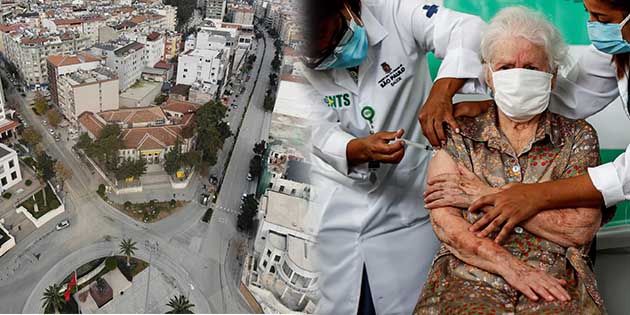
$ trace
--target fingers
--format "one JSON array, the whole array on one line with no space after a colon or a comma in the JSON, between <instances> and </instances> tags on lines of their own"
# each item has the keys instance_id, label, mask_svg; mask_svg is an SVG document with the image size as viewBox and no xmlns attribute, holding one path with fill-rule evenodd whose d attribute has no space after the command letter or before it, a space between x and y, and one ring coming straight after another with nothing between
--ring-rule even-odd
<instances>
[{"instance_id":1,"label":"fingers","mask_svg":"<svg viewBox=\"0 0 630 315\"><path fill-rule=\"evenodd\" d=\"M459 126L452 113L446 112L445 116L445 120L446 122L455 133L459 133Z\"/></svg>"},{"instance_id":2,"label":"fingers","mask_svg":"<svg viewBox=\"0 0 630 315\"><path fill-rule=\"evenodd\" d=\"M457 183L452 181L442 181L444 182L439 182L427 185L427 187L424 193L424 196L427 196L432 193L436 191L438 191L446 189L458 189L458 186L459 187Z\"/></svg>"},{"instance_id":3,"label":"fingers","mask_svg":"<svg viewBox=\"0 0 630 315\"><path fill-rule=\"evenodd\" d=\"M528 298L533 301L538 301L539 298L538 297L530 287L531 286L525 285L521 285L517 287L515 285L515 288L525 295Z\"/></svg>"},{"instance_id":4,"label":"fingers","mask_svg":"<svg viewBox=\"0 0 630 315\"><path fill-rule=\"evenodd\" d=\"M495 243L501 243L510 233L515 227L515 225L516 224L512 225L509 220L508 223L505 225L503 227L500 232L495 239Z\"/></svg>"},{"instance_id":5,"label":"fingers","mask_svg":"<svg viewBox=\"0 0 630 315\"><path fill-rule=\"evenodd\" d=\"M549 277L552 279L547 284L546 288L551 295L561 301L566 301L570 300L570 296L569 294L563 286L564 285L566 285L566 282L562 280L557 279L553 277Z\"/></svg>"},{"instance_id":6,"label":"fingers","mask_svg":"<svg viewBox=\"0 0 630 315\"><path fill-rule=\"evenodd\" d=\"M403 147L401 143L399 150L391 152L392 153L376 153L375 156L375 160L378 161L385 163L397 164L398 163L403 159L405 151L404 146Z\"/></svg>"},{"instance_id":7,"label":"fingers","mask_svg":"<svg viewBox=\"0 0 630 315\"><path fill-rule=\"evenodd\" d=\"M547 289L541 282L536 282L531 285L531 286L535 293L542 297L546 300L550 302L554 300L554 298L552 295Z\"/></svg>"},{"instance_id":8,"label":"fingers","mask_svg":"<svg viewBox=\"0 0 630 315\"><path fill-rule=\"evenodd\" d=\"M442 120L434 120L434 128L438 138L438 140L442 147L446 145L447 137L445 132L445 128Z\"/></svg>"},{"instance_id":9,"label":"fingers","mask_svg":"<svg viewBox=\"0 0 630 315\"><path fill-rule=\"evenodd\" d=\"M433 147L439 148L441 147L441 143L439 138L435 129L435 120L431 119L428 124L427 130L429 134L425 134L429 141Z\"/></svg>"},{"instance_id":10,"label":"fingers","mask_svg":"<svg viewBox=\"0 0 630 315\"><path fill-rule=\"evenodd\" d=\"M482 238L486 237L493 232L501 227L506 220L508 218L504 215L498 215L500 216L494 218L484 229L476 234L478 238L479 237ZM489 212L483 215L485 216L483 217L488 216Z\"/></svg>"},{"instance_id":11,"label":"fingers","mask_svg":"<svg viewBox=\"0 0 630 315\"><path fill-rule=\"evenodd\" d=\"M494 206L495 202L496 194L492 194L492 195L483 196L479 198L472 203L468 209L469 212L474 213L487 206Z\"/></svg>"},{"instance_id":12,"label":"fingers","mask_svg":"<svg viewBox=\"0 0 630 315\"><path fill-rule=\"evenodd\" d=\"M404 133L404 129L400 129L394 132L380 132L376 134L379 138L387 142L397 139L403 138L402 137Z\"/></svg>"}]
</instances>

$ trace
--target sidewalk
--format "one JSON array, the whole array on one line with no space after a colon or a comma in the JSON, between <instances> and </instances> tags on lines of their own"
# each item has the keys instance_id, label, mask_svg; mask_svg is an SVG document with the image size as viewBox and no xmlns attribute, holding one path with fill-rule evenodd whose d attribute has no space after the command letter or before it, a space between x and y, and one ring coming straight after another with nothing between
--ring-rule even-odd
<instances>
[{"instance_id":1,"label":"sidewalk","mask_svg":"<svg viewBox=\"0 0 630 315\"><path fill-rule=\"evenodd\" d=\"M116 203L122 204L127 201L135 203L147 202L154 199L158 201L170 201L171 199L180 200L196 200L199 196L201 190L199 176L195 174L186 189L176 190L173 189L169 183L161 187L156 186L148 187L150 188L145 187L142 192L121 194L117 195L112 193L108 193L108 198Z\"/></svg>"}]
</instances>

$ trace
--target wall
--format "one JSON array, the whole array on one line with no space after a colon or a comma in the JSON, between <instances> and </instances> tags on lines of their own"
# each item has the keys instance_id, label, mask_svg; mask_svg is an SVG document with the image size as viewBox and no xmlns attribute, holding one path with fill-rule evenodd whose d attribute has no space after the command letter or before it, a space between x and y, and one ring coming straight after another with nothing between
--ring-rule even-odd
<instances>
[{"instance_id":1,"label":"wall","mask_svg":"<svg viewBox=\"0 0 630 315\"><path fill-rule=\"evenodd\" d=\"M0 257L5 254L5 253L16 245L15 240L15 238L11 235L9 233L0 222L0 229L1 229L9 236L9 240L3 243L0 247Z\"/></svg>"}]
</instances>

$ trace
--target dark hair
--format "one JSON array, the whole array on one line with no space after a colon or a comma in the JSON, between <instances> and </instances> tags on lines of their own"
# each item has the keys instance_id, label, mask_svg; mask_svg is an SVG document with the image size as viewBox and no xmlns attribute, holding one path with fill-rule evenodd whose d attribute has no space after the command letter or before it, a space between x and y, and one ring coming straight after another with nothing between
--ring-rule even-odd
<instances>
[{"instance_id":1,"label":"dark hair","mask_svg":"<svg viewBox=\"0 0 630 315\"><path fill-rule=\"evenodd\" d=\"M621 54L613 55L612 60L616 66L617 78L621 79L627 74L630 69L630 53ZM624 11L626 15L630 13L630 1L626 0L606 0L611 7L615 9Z\"/></svg>"},{"instance_id":2,"label":"dark hair","mask_svg":"<svg viewBox=\"0 0 630 315\"><path fill-rule=\"evenodd\" d=\"M303 53L307 56L313 56L317 54L317 43L321 38L323 30L323 26L335 19L340 18L342 10L344 10L344 3L348 4L353 12L358 15L360 14L360 0L303 0L306 2L303 6L303 19L304 23L303 32L304 42Z\"/></svg>"}]
</instances>

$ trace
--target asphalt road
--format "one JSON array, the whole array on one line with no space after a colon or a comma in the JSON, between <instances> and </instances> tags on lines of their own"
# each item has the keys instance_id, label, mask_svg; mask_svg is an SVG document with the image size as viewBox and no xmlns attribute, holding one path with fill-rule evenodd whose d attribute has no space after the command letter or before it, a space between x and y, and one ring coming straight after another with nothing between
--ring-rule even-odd
<instances>
[{"instance_id":1,"label":"asphalt road","mask_svg":"<svg viewBox=\"0 0 630 315\"><path fill-rule=\"evenodd\" d=\"M131 238L138 243L137 257L148 260L150 248L147 244L158 244L152 260L156 267L173 278L175 284L182 293L188 293L197 313L225 312L230 313L248 313L249 309L238 294L238 277L225 271L237 269L238 260L234 257L226 258L231 243L241 237L236 231L234 214L217 210L209 225L200 221L206 208L194 200L183 209L159 223L145 224L134 221L102 200L95 192L100 181L84 163L80 162L65 142L55 142L36 116L27 107L25 100L16 93L10 93L9 100L17 105L24 118L43 135L42 143L49 154L56 159L61 160L72 169L73 177L66 184L66 212L48 224L35 231L23 239L17 240L17 246L0 258L0 313L41 313L41 297L44 289L53 283L60 281L75 268L90 260L117 252L121 238ZM250 106L239 105L239 109L247 110L234 150L217 203L227 208L238 209L241 193L255 190L254 184L245 179L254 142L267 138L271 115L262 111L262 102L267 88L273 49L272 45L267 45L265 53L256 52L259 57L256 66L262 65L259 81L252 75L250 87L255 84ZM55 231L55 223L67 218L71 220L71 227L61 231ZM191 292L190 283L195 288ZM265 48L261 41L260 49Z\"/></svg>"}]
</instances>

